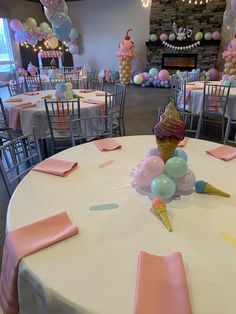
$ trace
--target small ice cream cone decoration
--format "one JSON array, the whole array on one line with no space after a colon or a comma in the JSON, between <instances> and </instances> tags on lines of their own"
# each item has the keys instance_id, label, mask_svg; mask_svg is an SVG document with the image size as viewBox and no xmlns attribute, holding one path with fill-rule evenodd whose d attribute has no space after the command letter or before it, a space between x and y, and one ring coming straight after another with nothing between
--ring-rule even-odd
<instances>
[{"instance_id":1,"label":"small ice cream cone decoration","mask_svg":"<svg viewBox=\"0 0 236 314\"><path fill-rule=\"evenodd\" d=\"M120 80L123 84L127 85L130 83L132 70L132 61L135 56L134 43L128 34L133 29L129 29L126 34L126 35L123 40L119 45L119 49L116 53L117 58L118 56L119 62L119 70Z\"/></svg>"},{"instance_id":2,"label":"small ice cream cone decoration","mask_svg":"<svg viewBox=\"0 0 236 314\"><path fill-rule=\"evenodd\" d=\"M217 195L225 197L230 197L230 194L227 193L223 191L202 180L200 180L195 183L195 188L196 192L200 193L209 194Z\"/></svg>"},{"instance_id":3,"label":"small ice cream cone decoration","mask_svg":"<svg viewBox=\"0 0 236 314\"><path fill-rule=\"evenodd\" d=\"M172 227L169 219L165 202L162 199L158 198L157 198L152 201L152 207L155 213L161 220L165 226L168 230L168 231L172 232Z\"/></svg>"}]
</instances>

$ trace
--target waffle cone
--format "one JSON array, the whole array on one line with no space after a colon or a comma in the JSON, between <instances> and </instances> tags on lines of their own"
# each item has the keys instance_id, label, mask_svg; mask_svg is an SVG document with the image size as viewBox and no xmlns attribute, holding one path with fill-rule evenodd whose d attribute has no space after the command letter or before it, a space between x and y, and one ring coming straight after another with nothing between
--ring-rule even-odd
<instances>
[{"instance_id":1,"label":"waffle cone","mask_svg":"<svg viewBox=\"0 0 236 314\"><path fill-rule=\"evenodd\" d=\"M162 139L156 138L156 142L158 146L158 148L160 152L160 154L164 162L165 162L170 158L171 158L175 151L180 141L173 137L169 137L171 138Z\"/></svg>"},{"instance_id":2,"label":"waffle cone","mask_svg":"<svg viewBox=\"0 0 236 314\"><path fill-rule=\"evenodd\" d=\"M168 231L172 232L172 228L165 205L159 205L155 207L155 211L158 215L168 230Z\"/></svg>"},{"instance_id":3,"label":"waffle cone","mask_svg":"<svg viewBox=\"0 0 236 314\"><path fill-rule=\"evenodd\" d=\"M212 194L221 196L226 197L230 197L230 194L227 193L216 188L210 184L208 183L207 182L204 190L204 193L208 194Z\"/></svg>"},{"instance_id":4,"label":"waffle cone","mask_svg":"<svg viewBox=\"0 0 236 314\"><path fill-rule=\"evenodd\" d=\"M125 57L124 58L120 58L120 65L119 69L120 78L120 82L126 85L128 85L130 83L132 70L132 60ZM123 61L126 61L126 63L124 66Z\"/></svg>"}]
</instances>

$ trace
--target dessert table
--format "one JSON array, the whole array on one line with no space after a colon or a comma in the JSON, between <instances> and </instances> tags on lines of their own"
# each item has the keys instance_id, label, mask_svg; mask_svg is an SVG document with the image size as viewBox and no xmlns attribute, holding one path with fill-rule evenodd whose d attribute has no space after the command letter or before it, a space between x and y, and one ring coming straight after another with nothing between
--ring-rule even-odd
<instances>
[{"instance_id":1,"label":"dessert table","mask_svg":"<svg viewBox=\"0 0 236 314\"><path fill-rule=\"evenodd\" d=\"M20 263L18 279L20 314L45 313L82 314L133 314L137 269L137 259L140 251L145 251L157 255L167 255L177 251L182 252L191 301L193 314L234 314L236 307L235 289L236 285L236 248L223 238L220 234L226 232L236 237L236 205L235 176L236 159L226 162L208 155L205 151L219 146L219 144L195 139L189 139L184 149L188 155L188 166L195 173L197 180L202 179L231 194L230 198L193 193L172 201L167 205L173 229L172 233L168 232L160 220L150 212L151 201L148 195L139 193L132 187L130 172L146 155L150 148L156 147L154 136L129 136L115 139L123 146L119 149L107 152L100 151L92 142L68 149L54 156L54 158L78 162L80 166L64 178L39 172L31 171L19 185L11 199L7 215L7 231L11 231L19 227L50 216L65 210L72 220L79 228L79 234L24 258ZM108 210L90 210L91 205L114 203L119 207ZM115 161L104 167L98 166L110 160Z\"/></svg>"},{"instance_id":2,"label":"dessert table","mask_svg":"<svg viewBox=\"0 0 236 314\"><path fill-rule=\"evenodd\" d=\"M40 138L46 138L50 136L50 132L47 118L45 106L43 97L47 95L51 95L54 99L55 90L46 90L42 91L38 91L36 95L32 95L20 94L16 96L9 98L9 100L12 98L22 98L22 101L18 102L4 102L4 106L6 109L7 116L9 117L9 113L12 107L22 105L20 104L31 102L32 104L36 104L36 106L33 106L20 110L20 123L23 134L26 135L32 132L32 127L36 128L35 129L36 135ZM95 104L89 103L84 102L84 100L104 101L105 104L105 96L96 96L96 92L100 91L95 91L87 93L84 93L79 90L74 89L74 93L83 98L80 98L80 110L81 118L88 118L92 116L99 116L101 111L100 110L99 105ZM47 101L51 101L50 99Z\"/></svg>"},{"instance_id":3,"label":"dessert table","mask_svg":"<svg viewBox=\"0 0 236 314\"><path fill-rule=\"evenodd\" d=\"M188 107L191 112L196 113L200 113L202 106L203 102L204 82L202 81L198 81L200 82L195 82L187 83L186 87L191 86L191 91L187 100ZM228 110L227 114L231 116L234 119L236 119L236 87L231 87L229 96L228 105ZM222 83L219 81L211 81L208 83L212 84L216 84L218 85Z\"/></svg>"}]
</instances>

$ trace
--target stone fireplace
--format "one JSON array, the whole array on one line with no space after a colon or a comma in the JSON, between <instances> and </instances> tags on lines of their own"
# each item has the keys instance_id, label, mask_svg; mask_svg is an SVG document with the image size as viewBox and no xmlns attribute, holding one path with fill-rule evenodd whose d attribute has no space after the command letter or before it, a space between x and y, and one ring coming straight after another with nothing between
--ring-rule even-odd
<instances>
[{"instance_id":1,"label":"stone fireplace","mask_svg":"<svg viewBox=\"0 0 236 314\"><path fill-rule=\"evenodd\" d=\"M200 31L204 33L208 32L221 31L223 16L225 10L226 2L225 0L215 0L209 4L199 5L191 5L181 0L152 0L152 4L150 16L150 34L157 34L158 40L154 42L146 42L147 52L147 69L151 68L151 67L164 68L174 71L178 69L183 70L190 70L196 68L203 70L216 67L217 56L220 45L220 40L201 40L200 45L189 50L181 51L166 48L159 39L160 34L165 33L168 35L173 32L172 27L174 21L178 27L187 27L193 30L193 35L185 41L167 41L170 45L179 46L191 45L196 42L194 38L196 33ZM190 56L191 54L194 58Z\"/></svg>"}]
</instances>

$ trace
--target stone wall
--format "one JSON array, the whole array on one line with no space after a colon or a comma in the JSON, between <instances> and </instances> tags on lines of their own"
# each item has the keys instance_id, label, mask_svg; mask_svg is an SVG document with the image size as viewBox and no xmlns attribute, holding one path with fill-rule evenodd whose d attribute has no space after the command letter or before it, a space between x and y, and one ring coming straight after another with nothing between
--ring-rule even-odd
<instances>
[{"instance_id":1,"label":"stone wall","mask_svg":"<svg viewBox=\"0 0 236 314\"><path fill-rule=\"evenodd\" d=\"M174 22L177 24L177 28L182 27L188 27L193 30L193 34L191 38L191 43L194 42L194 37L196 33L200 31L204 33L206 32L221 31L223 16L225 10L226 2L225 0L213 0L212 3L201 5L186 4L180 0L153 0L150 15L150 34L155 34L159 37L161 33L165 33L169 35L172 31L172 26ZM205 41L203 46L202 44L196 48L186 51L186 53L198 53L198 67L202 69L208 69L216 66L217 56L220 44L220 41L208 43ZM173 51L162 46L159 41L151 44L147 43L147 68L154 66L161 68L162 53L169 53ZM174 42L169 42L173 45L180 45L179 41L175 40ZM188 40L181 42L182 45L188 45ZM182 54L184 52L178 52Z\"/></svg>"}]
</instances>

